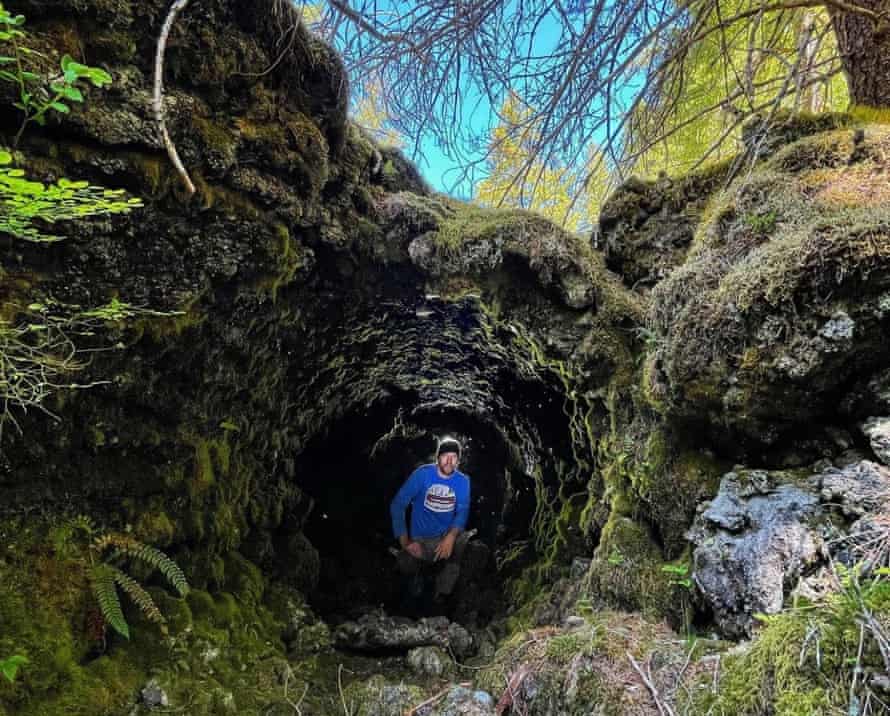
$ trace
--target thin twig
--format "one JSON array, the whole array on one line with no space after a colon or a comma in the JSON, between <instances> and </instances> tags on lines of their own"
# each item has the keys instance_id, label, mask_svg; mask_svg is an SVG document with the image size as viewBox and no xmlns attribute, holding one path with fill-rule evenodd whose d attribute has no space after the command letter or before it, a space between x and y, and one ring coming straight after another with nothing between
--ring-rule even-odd
<instances>
[{"instance_id":1,"label":"thin twig","mask_svg":"<svg viewBox=\"0 0 890 716\"><path fill-rule=\"evenodd\" d=\"M180 158L166 127L163 105L163 64L166 45L171 28L177 16L188 4L191 0L176 0L171 7L166 17L159 36L155 60L154 92L152 105L159 130L172 163L185 184L188 195L194 194L195 188Z\"/></svg>"},{"instance_id":2,"label":"thin twig","mask_svg":"<svg viewBox=\"0 0 890 716\"><path fill-rule=\"evenodd\" d=\"M338 668L338 673L337 677L338 685L338 689L342 705L344 710L345 716L351 716L351 710L347 706L343 689L342 684L342 677L343 665L339 663Z\"/></svg>"},{"instance_id":3,"label":"thin twig","mask_svg":"<svg viewBox=\"0 0 890 716\"><path fill-rule=\"evenodd\" d=\"M629 651L626 654L633 668L638 674L650 693L661 716L675 716L674 712L670 706L662 701L658 690L652 681L643 671Z\"/></svg>"}]
</instances>

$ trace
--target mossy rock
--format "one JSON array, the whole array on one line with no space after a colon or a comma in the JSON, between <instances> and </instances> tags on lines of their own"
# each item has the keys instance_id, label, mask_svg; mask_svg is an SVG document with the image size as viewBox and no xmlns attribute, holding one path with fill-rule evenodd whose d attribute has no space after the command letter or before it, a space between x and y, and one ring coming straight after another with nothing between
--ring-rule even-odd
<instances>
[{"instance_id":1,"label":"mossy rock","mask_svg":"<svg viewBox=\"0 0 890 716\"><path fill-rule=\"evenodd\" d=\"M587 589L591 597L624 609L637 610L650 617L669 617L673 623L682 626L688 616L683 608L684 600L687 605L689 598L682 587L671 583L671 577L662 570L665 560L662 550L654 540L649 528L623 515L613 514L603 528L598 545L586 578Z\"/></svg>"},{"instance_id":2,"label":"mossy rock","mask_svg":"<svg viewBox=\"0 0 890 716\"><path fill-rule=\"evenodd\" d=\"M890 359L884 335L890 326L890 318L880 302L890 289L890 196L885 185L862 180L883 166L882 154L890 147L890 130L879 124L809 136L781 149L751 175L741 177L711 203L686 262L654 290L650 319L656 331L657 357L650 380L667 386L667 414L704 427L715 438L761 448L833 411L839 389L852 378L873 371Z\"/></svg>"}]
</instances>

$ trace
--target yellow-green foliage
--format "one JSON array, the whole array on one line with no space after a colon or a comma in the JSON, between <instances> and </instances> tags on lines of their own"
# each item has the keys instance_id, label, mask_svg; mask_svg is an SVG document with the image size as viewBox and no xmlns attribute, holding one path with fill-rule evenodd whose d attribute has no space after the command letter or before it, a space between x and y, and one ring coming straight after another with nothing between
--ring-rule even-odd
<instances>
[{"instance_id":1,"label":"yellow-green foliage","mask_svg":"<svg viewBox=\"0 0 890 716\"><path fill-rule=\"evenodd\" d=\"M847 576L845 590L831 596L824 602L790 610L780 614L762 618L763 625L749 646L724 658L716 696L705 686L695 699L693 712L730 716L841 716L854 711L850 701L850 687L859 652L860 636L864 636L861 666L865 671L883 672L884 664L877 645L867 630L863 632L861 626L864 606L886 630L890 617L890 584L885 579L861 583ZM855 698L863 702L863 680L860 676Z\"/></svg>"},{"instance_id":2,"label":"yellow-green foliage","mask_svg":"<svg viewBox=\"0 0 890 716\"><path fill-rule=\"evenodd\" d=\"M671 583L670 577L663 572L664 556L647 527L626 516L612 513L604 527L587 578L586 585L591 595L604 601L622 608L639 610L650 617L669 616L678 624L682 624L685 618L683 611L683 587Z\"/></svg>"},{"instance_id":3,"label":"yellow-green foliage","mask_svg":"<svg viewBox=\"0 0 890 716\"><path fill-rule=\"evenodd\" d=\"M885 182L873 181L890 146L890 131L883 125L866 125L860 138L852 128L812 135L783 148L750 175L741 176L727 191L716 197L698 231L687 261L654 289L651 318L662 344L664 368L673 381L682 381L685 401L719 405L728 397L720 379L726 376L728 364L739 365L739 387L730 397L742 406L752 398L741 390L756 390L764 361L753 359L745 322L750 316L758 321L763 312L795 311L797 303L853 286L879 267L890 264L890 190Z\"/></svg>"}]
</instances>

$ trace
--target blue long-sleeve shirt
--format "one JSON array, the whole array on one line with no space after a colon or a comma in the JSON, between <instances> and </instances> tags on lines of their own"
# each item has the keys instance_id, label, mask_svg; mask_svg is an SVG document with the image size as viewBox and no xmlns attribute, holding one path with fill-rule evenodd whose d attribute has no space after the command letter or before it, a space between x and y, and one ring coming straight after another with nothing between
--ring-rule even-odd
<instances>
[{"instance_id":1,"label":"blue long-sleeve shirt","mask_svg":"<svg viewBox=\"0 0 890 716\"><path fill-rule=\"evenodd\" d=\"M439 476L436 464L428 464L417 468L403 485L393 499L390 507L393 532L396 538L408 533L406 526L405 511L410 503L412 510L410 537L415 538L440 536L453 527L464 529L468 520L470 501L470 482L468 476L456 470L449 478Z\"/></svg>"}]
</instances>

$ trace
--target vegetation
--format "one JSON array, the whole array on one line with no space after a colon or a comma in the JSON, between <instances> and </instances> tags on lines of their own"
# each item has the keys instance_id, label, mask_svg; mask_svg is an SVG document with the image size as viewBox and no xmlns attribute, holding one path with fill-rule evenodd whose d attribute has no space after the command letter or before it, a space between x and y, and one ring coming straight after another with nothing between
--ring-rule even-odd
<instances>
[{"instance_id":1,"label":"vegetation","mask_svg":"<svg viewBox=\"0 0 890 716\"><path fill-rule=\"evenodd\" d=\"M143 205L141 199L134 197L125 197L125 190L117 190L91 185L85 181L74 181L62 178L51 184L25 179L25 170L12 167L13 155L0 149L0 231L28 241L46 243L61 240L62 236L46 232L42 225L104 215L125 214Z\"/></svg>"},{"instance_id":2,"label":"vegetation","mask_svg":"<svg viewBox=\"0 0 890 716\"><path fill-rule=\"evenodd\" d=\"M433 134L453 157L463 157L488 144L487 158L518 145L525 152L510 186L539 181L545 171L562 167L582 174L589 188L605 160L620 175L629 170L685 169L736 152L741 125L755 114L769 121L780 107L813 111L844 105L847 95L856 105L889 106L886 17L881 0L781 2L762 0L714 0L593 3L553 3L540 0L524 3L470 1L457 8L443 0L426 0L379 13L373 0L328 0L323 25L356 73L379 79L394 128L413 142ZM523 112L509 114L509 97L522 97ZM486 161L485 157L469 164L468 175ZM594 147L603 160L587 164ZM476 102L473 113L463 109L466 101ZM499 124L502 128L492 142L490 132ZM849 80L843 92L841 70Z\"/></svg>"},{"instance_id":3,"label":"vegetation","mask_svg":"<svg viewBox=\"0 0 890 716\"><path fill-rule=\"evenodd\" d=\"M28 663L28 659L21 655L16 654L4 659L0 659L0 672L11 684L15 679L20 667Z\"/></svg>"},{"instance_id":4,"label":"vegetation","mask_svg":"<svg viewBox=\"0 0 890 716\"><path fill-rule=\"evenodd\" d=\"M26 22L23 15L12 15L0 4L0 41L8 42L13 55L0 55L0 65L9 69L0 69L0 79L16 84L18 91L18 100L13 105L23 113L22 122L13 142L15 148L30 121L44 126L49 110L65 114L70 111L69 102L83 102L83 95L77 83L88 82L100 88L110 84L112 78L106 71L78 63L66 53L61 60L61 75L51 77L32 71L26 63L31 58L40 54L21 43L26 34L19 28Z\"/></svg>"},{"instance_id":5,"label":"vegetation","mask_svg":"<svg viewBox=\"0 0 890 716\"><path fill-rule=\"evenodd\" d=\"M161 551L141 543L129 536L118 534L106 534L94 539L93 551L97 558L107 551L113 550L106 560L95 562L91 569L90 578L94 594L105 620L113 629L126 638L130 639L130 629L124 617L117 589L121 589L134 602L149 621L163 625L165 620L149 593L131 576L121 569L120 563L129 559L159 570L182 597L187 596L189 588L186 578L177 564Z\"/></svg>"}]
</instances>

